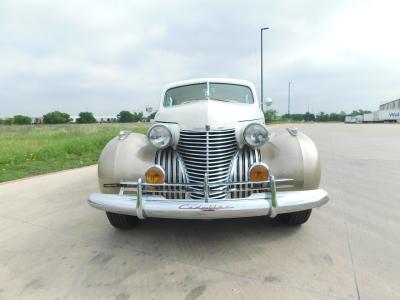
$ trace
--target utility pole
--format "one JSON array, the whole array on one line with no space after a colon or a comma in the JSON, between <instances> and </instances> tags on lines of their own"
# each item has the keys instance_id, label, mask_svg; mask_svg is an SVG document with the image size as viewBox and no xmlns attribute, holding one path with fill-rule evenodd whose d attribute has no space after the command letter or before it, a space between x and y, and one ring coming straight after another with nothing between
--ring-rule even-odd
<instances>
[{"instance_id":1,"label":"utility pole","mask_svg":"<svg viewBox=\"0 0 400 300\"><path fill-rule=\"evenodd\" d=\"M291 98L290 100L291 94L291 81L289 81L288 86L288 115L290 115L290 102Z\"/></svg>"},{"instance_id":2,"label":"utility pole","mask_svg":"<svg viewBox=\"0 0 400 300\"><path fill-rule=\"evenodd\" d=\"M261 28L261 32L260 30L261 36L261 108L263 111L263 101L264 103L263 94L263 31L270 29L267 27Z\"/></svg>"}]
</instances>

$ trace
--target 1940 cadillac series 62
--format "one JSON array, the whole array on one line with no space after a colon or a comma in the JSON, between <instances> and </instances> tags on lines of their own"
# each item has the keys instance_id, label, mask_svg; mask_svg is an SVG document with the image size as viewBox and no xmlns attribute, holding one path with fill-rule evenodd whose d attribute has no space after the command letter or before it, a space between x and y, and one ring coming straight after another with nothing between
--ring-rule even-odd
<instances>
[{"instance_id":1,"label":"1940 cadillac series 62","mask_svg":"<svg viewBox=\"0 0 400 300\"><path fill-rule=\"evenodd\" d=\"M147 135L123 131L106 145L99 159L98 174L101 193L92 193L89 198L89 205L105 211L110 222L115 228L124 229L133 227L145 218L207 219L249 217L260 216L277 217L283 222L290 225L299 225L307 221L313 208L321 206L329 200L327 192L319 188L320 176L320 163L317 150L310 138L293 127L274 127L267 129L260 103L257 98L254 85L247 81L228 79L205 78L178 82L167 85L162 94L159 108L155 118L155 123L148 131Z\"/></svg>"}]
</instances>

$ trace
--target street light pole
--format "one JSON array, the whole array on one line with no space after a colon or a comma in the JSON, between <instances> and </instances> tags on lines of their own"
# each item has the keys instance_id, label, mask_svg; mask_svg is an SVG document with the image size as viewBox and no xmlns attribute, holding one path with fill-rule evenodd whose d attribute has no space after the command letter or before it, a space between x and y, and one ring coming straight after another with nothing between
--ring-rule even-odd
<instances>
[{"instance_id":1,"label":"street light pole","mask_svg":"<svg viewBox=\"0 0 400 300\"><path fill-rule=\"evenodd\" d=\"M291 92L291 81L289 81L288 86L288 116L290 116L290 102L291 98L290 100Z\"/></svg>"},{"instance_id":2,"label":"street light pole","mask_svg":"<svg viewBox=\"0 0 400 300\"><path fill-rule=\"evenodd\" d=\"M269 29L268 27L264 27L263 29L262 27L260 31L261 35L261 108L263 111L263 101L264 103L263 94L263 31Z\"/></svg>"}]
</instances>

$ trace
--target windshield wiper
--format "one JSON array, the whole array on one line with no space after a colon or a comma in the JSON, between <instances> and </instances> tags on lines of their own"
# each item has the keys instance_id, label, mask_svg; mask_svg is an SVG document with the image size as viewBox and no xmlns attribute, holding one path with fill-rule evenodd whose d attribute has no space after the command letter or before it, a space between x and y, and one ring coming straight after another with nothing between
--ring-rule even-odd
<instances>
[{"instance_id":1,"label":"windshield wiper","mask_svg":"<svg viewBox=\"0 0 400 300\"><path fill-rule=\"evenodd\" d=\"M224 99L216 98L213 97L209 99L212 100L226 102L237 102L237 101L230 99Z\"/></svg>"},{"instance_id":2,"label":"windshield wiper","mask_svg":"<svg viewBox=\"0 0 400 300\"><path fill-rule=\"evenodd\" d=\"M189 101L182 102L181 105L191 103L192 102L197 101L199 100L187 100Z\"/></svg>"},{"instance_id":3,"label":"windshield wiper","mask_svg":"<svg viewBox=\"0 0 400 300\"><path fill-rule=\"evenodd\" d=\"M180 105L187 104L195 101L206 100L212 100L216 101L229 102L235 103L239 102L231 99L225 99L215 98L211 98L209 99L202 99L190 100L180 103Z\"/></svg>"}]
</instances>

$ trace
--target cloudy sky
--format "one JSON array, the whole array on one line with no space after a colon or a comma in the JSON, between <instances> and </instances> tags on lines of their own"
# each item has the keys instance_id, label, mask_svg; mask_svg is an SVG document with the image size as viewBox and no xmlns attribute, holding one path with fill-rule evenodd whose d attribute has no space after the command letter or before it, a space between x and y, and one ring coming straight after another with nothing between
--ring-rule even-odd
<instances>
[{"instance_id":1,"label":"cloudy sky","mask_svg":"<svg viewBox=\"0 0 400 300\"><path fill-rule=\"evenodd\" d=\"M215 0L211 1L155 1L149 0L83 1L38 1L0 0L0 117L22 114L37 116L52 110L59 110L75 115L88 109L98 115L117 114L120 110L141 111L147 106L157 107L163 86L172 81L200 77L231 77L250 80L260 87L259 30L263 25L271 28L265 35L264 69L265 73L265 95L274 99L273 107L283 114L287 109L287 83L292 80L292 112L305 112L309 107L312 112L327 111L349 111L360 108L375 110L381 101L400 98L400 24L399 20L400 2L396 0L364 1L320 1L316 0L254 1Z\"/></svg>"}]
</instances>

